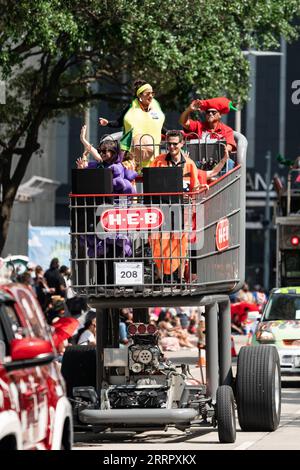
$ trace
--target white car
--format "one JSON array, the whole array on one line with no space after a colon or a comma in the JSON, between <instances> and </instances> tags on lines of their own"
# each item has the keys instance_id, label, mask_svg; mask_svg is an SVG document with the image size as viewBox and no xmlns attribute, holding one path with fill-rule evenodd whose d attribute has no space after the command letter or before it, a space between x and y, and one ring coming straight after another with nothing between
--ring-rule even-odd
<instances>
[{"instance_id":1,"label":"white car","mask_svg":"<svg viewBox=\"0 0 300 470\"><path fill-rule=\"evenodd\" d=\"M258 325L252 340L252 345L261 344L272 344L277 347L280 359L281 370L282 374L300 374L300 287L286 287L284 288L277 288L272 291L268 302L264 310L261 320Z\"/></svg>"}]
</instances>

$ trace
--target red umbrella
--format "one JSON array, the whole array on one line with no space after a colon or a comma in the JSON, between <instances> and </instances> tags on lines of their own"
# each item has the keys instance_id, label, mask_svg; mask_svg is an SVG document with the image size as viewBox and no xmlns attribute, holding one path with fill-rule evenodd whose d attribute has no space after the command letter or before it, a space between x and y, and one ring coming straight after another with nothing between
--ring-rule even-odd
<instances>
[{"instance_id":1,"label":"red umbrella","mask_svg":"<svg viewBox=\"0 0 300 470\"><path fill-rule=\"evenodd\" d=\"M76 319L72 317L62 317L51 325L54 327L53 340L56 347L66 339L70 338L74 334L77 329L79 325L79 321Z\"/></svg>"}]
</instances>

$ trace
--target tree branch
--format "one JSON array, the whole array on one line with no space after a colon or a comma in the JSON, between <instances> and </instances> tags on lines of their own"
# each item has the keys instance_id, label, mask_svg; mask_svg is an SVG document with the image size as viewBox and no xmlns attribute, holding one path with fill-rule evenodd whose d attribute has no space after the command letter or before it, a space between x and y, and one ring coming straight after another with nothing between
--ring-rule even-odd
<instances>
[{"instance_id":1,"label":"tree branch","mask_svg":"<svg viewBox=\"0 0 300 470\"><path fill-rule=\"evenodd\" d=\"M31 89L31 106L27 114L24 118L11 138L8 144L9 148L14 148L17 144L17 143L20 138L25 132L32 121L33 109L35 105L35 101L37 93L37 88L38 78L42 71L43 74L43 86L39 93L41 97L41 102L43 105L43 94L47 95L48 91L47 75L48 69L50 62L51 57L49 53L45 53L42 59L40 68L36 72L34 79L32 80Z\"/></svg>"},{"instance_id":2,"label":"tree branch","mask_svg":"<svg viewBox=\"0 0 300 470\"><path fill-rule=\"evenodd\" d=\"M15 148L13 149L13 153L17 155L23 155L24 152L24 148L18 147L20 148Z\"/></svg>"},{"instance_id":3,"label":"tree branch","mask_svg":"<svg viewBox=\"0 0 300 470\"><path fill-rule=\"evenodd\" d=\"M40 115L35 121L31 128L28 132L26 141L24 145L22 156L19 160L16 167L13 175L11 179L12 184L16 189L15 194L25 174L28 164L33 153L39 149L41 145L37 142L38 136L38 130L40 125L42 121L42 115Z\"/></svg>"},{"instance_id":4,"label":"tree branch","mask_svg":"<svg viewBox=\"0 0 300 470\"><path fill-rule=\"evenodd\" d=\"M22 61L26 60L32 57L38 56L43 54L43 52L39 50L40 51L33 52L31 51L26 54L22 55Z\"/></svg>"},{"instance_id":5,"label":"tree branch","mask_svg":"<svg viewBox=\"0 0 300 470\"><path fill-rule=\"evenodd\" d=\"M76 106L76 105L86 103L86 102L104 99L107 101L119 103L121 98L127 97L129 95L117 93L119 94L97 93L93 93L95 94L83 96L73 99L63 101L59 101L52 103L47 103L47 105L51 110L62 109L70 109Z\"/></svg>"},{"instance_id":6,"label":"tree branch","mask_svg":"<svg viewBox=\"0 0 300 470\"><path fill-rule=\"evenodd\" d=\"M104 73L102 75L100 74L95 76L91 76L79 77L78 78L74 80L69 82L65 88L71 88L75 86L82 85L87 85L90 83L98 82L100 78L101 79L110 79L114 81L115 81L114 77L111 75L104 72L106 71L100 71ZM118 85L121 82L117 82Z\"/></svg>"},{"instance_id":7,"label":"tree branch","mask_svg":"<svg viewBox=\"0 0 300 470\"><path fill-rule=\"evenodd\" d=\"M21 44L20 44L14 48L11 48L10 51L11 52L15 54L21 54L27 50L28 50L29 45L28 47L27 41L28 35L26 35L26 36ZM32 48L32 46L29 47Z\"/></svg>"},{"instance_id":8,"label":"tree branch","mask_svg":"<svg viewBox=\"0 0 300 470\"><path fill-rule=\"evenodd\" d=\"M0 144L3 148L7 149L8 148L7 144L3 141L2 140L1 138L0 140Z\"/></svg>"}]
</instances>

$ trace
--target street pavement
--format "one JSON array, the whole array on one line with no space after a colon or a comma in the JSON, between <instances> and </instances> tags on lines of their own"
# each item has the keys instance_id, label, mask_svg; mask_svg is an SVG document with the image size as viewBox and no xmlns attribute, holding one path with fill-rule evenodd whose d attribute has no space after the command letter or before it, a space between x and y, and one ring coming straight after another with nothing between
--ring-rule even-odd
<instances>
[{"instance_id":1,"label":"street pavement","mask_svg":"<svg viewBox=\"0 0 300 470\"><path fill-rule=\"evenodd\" d=\"M220 444L219 442L217 430L211 427L192 426L188 432L182 432L170 426L164 431L150 431L133 436L129 436L123 433L113 434L75 433L74 450L96 450L109 451L130 450L158 451L165 450L171 451L208 450L300 450L300 377L283 380L282 397L282 410L280 426L275 432L241 432L237 420L237 435L236 442L232 444ZM182 349L177 352L170 352L166 354L175 364L189 364L191 373L194 377L200 380L200 369L196 367L198 356L198 352L196 348L192 350ZM237 351L246 343L247 337L235 336L234 338ZM235 375L236 360L233 360L233 372Z\"/></svg>"}]
</instances>

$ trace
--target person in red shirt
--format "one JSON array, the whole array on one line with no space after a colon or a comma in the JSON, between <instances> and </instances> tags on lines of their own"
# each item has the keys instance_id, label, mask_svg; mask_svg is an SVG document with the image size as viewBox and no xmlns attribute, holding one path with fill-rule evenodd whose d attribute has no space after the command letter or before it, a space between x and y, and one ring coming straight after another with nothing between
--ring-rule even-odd
<instances>
[{"instance_id":1,"label":"person in red shirt","mask_svg":"<svg viewBox=\"0 0 300 470\"><path fill-rule=\"evenodd\" d=\"M207 135L214 139L226 139L226 148L228 152L235 151L236 149L236 143L234 139L233 129L221 122L221 115L228 113L230 109L236 109L231 106L231 102L225 97L219 97L206 100L193 100L186 110L181 115L179 121L184 128L186 132L194 133L198 134L200 138L204 137ZM205 111L205 121L203 122L190 119L190 114L195 111Z\"/></svg>"}]
</instances>

